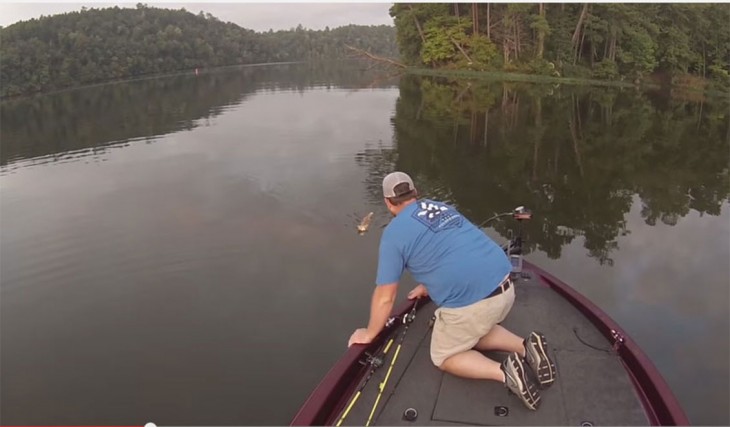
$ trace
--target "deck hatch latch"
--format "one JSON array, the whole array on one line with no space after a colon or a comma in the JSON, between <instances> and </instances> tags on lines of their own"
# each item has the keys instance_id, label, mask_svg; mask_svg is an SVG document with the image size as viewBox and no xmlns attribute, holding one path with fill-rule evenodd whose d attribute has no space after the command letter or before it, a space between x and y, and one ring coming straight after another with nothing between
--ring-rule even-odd
<instances>
[{"instance_id":1,"label":"deck hatch latch","mask_svg":"<svg viewBox=\"0 0 730 427\"><path fill-rule=\"evenodd\" d=\"M505 406L495 406L494 408L494 412L495 416L500 417L505 417L509 415L509 408Z\"/></svg>"}]
</instances>

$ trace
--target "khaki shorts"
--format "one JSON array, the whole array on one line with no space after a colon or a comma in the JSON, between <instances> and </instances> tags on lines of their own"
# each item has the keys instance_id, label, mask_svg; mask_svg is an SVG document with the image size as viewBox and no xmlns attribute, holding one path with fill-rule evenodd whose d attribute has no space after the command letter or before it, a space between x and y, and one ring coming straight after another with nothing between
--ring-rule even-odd
<instances>
[{"instance_id":1,"label":"khaki shorts","mask_svg":"<svg viewBox=\"0 0 730 427\"><path fill-rule=\"evenodd\" d=\"M498 323L504 320L512 307L515 298L514 281L508 290L496 296L481 300L468 306L456 308L449 308L443 307L436 310L431 340L430 352L433 363L438 367L447 359L456 354L472 349L480 339L484 336Z\"/></svg>"}]
</instances>

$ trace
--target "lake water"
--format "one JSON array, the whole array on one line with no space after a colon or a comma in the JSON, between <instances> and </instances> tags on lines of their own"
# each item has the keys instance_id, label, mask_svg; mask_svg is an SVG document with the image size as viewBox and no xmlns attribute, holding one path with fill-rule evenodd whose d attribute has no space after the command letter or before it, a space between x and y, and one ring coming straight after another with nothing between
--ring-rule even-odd
<instances>
[{"instance_id":1,"label":"lake water","mask_svg":"<svg viewBox=\"0 0 730 427\"><path fill-rule=\"evenodd\" d=\"M637 90L465 81L413 77L383 79L363 66L290 66L241 68L92 87L0 104L0 350L1 424L222 425L287 424L330 366L343 354L351 331L366 324L376 268L379 235L389 219L380 196L381 177L396 168L412 174L422 194L455 204L476 223L522 204L535 214L527 229L527 258L570 284L606 311L642 346L668 381L694 424L729 424L730 372L730 210L729 193L730 115L727 104L688 95L671 97ZM354 230L357 219L370 211L375 212L374 226L362 237ZM506 241L510 223L492 222L486 230L499 243ZM414 283L407 277L399 292L401 299Z\"/></svg>"}]
</instances>

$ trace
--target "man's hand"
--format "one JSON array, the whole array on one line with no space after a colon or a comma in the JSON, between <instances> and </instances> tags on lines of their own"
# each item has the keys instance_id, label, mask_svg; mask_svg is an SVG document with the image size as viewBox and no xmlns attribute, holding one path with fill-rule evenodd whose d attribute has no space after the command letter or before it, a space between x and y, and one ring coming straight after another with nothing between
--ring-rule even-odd
<instances>
[{"instance_id":1,"label":"man's hand","mask_svg":"<svg viewBox=\"0 0 730 427\"><path fill-rule=\"evenodd\" d=\"M408 293L407 298L410 300L427 296L428 292L426 288L423 284L420 284L417 286Z\"/></svg>"},{"instance_id":2,"label":"man's hand","mask_svg":"<svg viewBox=\"0 0 730 427\"><path fill-rule=\"evenodd\" d=\"M383 329L394 304L398 283L395 282L390 284L378 285L373 292L371 304L371 313L367 328L362 328L355 330L348 343L348 348L353 344L369 344Z\"/></svg>"},{"instance_id":3,"label":"man's hand","mask_svg":"<svg viewBox=\"0 0 730 427\"><path fill-rule=\"evenodd\" d=\"M348 347L354 344L369 344L375 338L369 335L366 328L359 328L354 331L350 338L348 342Z\"/></svg>"}]
</instances>

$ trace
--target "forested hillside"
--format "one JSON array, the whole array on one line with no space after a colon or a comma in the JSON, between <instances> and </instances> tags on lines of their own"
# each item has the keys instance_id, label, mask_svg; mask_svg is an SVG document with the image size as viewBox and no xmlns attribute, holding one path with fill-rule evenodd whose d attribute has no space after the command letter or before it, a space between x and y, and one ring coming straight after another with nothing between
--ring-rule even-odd
<instances>
[{"instance_id":1,"label":"forested hillside","mask_svg":"<svg viewBox=\"0 0 730 427\"><path fill-rule=\"evenodd\" d=\"M395 20L399 47L403 60L412 65L424 65L435 68L452 68L515 71L560 76L639 80L651 75L677 83L679 79L696 78L713 79L717 88L730 88L730 4L567 3L532 3L494 4L482 3L419 4L397 3L389 10Z\"/></svg>"},{"instance_id":2,"label":"forested hillside","mask_svg":"<svg viewBox=\"0 0 730 427\"><path fill-rule=\"evenodd\" d=\"M409 65L444 68L501 71L638 82L650 77L655 81L726 91L730 89L730 5L721 3L711 4L527 3L397 3L390 8L396 26L349 26L315 31L299 27L291 30L259 33L219 19L209 14L155 8L140 4L135 8L90 9L16 23L0 30L0 96L24 95L92 83L200 68L253 63L340 59L348 56L347 44L387 57L399 57Z\"/></svg>"},{"instance_id":3,"label":"forested hillside","mask_svg":"<svg viewBox=\"0 0 730 427\"><path fill-rule=\"evenodd\" d=\"M345 58L348 54L347 44L386 56L398 56L394 28L389 26L350 26L315 31L298 27L293 30L258 33L231 23L223 22L208 13L193 14L184 10L159 9L138 4L136 8L95 8L16 23L0 30L0 96L22 95L105 81L200 68L239 64L291 61L304 61Z\"/></svg>"}]
</instances>

